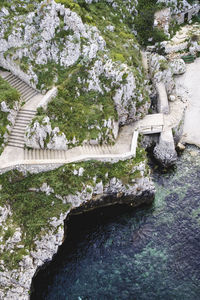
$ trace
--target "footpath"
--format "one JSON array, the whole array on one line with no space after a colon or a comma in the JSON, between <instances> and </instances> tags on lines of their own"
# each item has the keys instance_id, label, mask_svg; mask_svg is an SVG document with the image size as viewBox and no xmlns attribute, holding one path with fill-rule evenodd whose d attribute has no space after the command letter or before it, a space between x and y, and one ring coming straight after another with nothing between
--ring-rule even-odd
<instances>
[{"instance_id":1,"label":"footpath","mask_svg":"<svg viewBox=\"0 0 200 300\"><path fill-rule=\"evenodd\" d=\"M120 131L116 142L113 146L107 145L100 145L96 146L88 145L79 146L65 151L53 150L35 149L29 150L24 148L24 135L26 127L35 115L38 107L43 103L46 96L41 94L30 87L25 83L15 76L8 72L1 72L0 75L21 93L23 100L25 103L18 113L15 124L11 133L8 143L0 157L0 173L3 173L7 171L21 166L25 169L33 171L51 169L63 164L74 162L90 160L95 160L116 162L116 161L128 159L136 155L138 133L147 134L161 133L174 127L179 120L176 109L172 109L168 115L161 111L159 114L146 115L142 120L135 122L131 125L123 126ZM176 107L179 105L175 101Z\"/></svg>"}]
</instances>

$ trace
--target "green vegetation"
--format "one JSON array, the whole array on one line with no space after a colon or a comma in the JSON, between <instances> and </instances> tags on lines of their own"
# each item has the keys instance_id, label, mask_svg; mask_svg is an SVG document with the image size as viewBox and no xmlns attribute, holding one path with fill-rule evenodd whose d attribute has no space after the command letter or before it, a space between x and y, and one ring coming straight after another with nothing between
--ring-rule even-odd
<instances>
[{"instance_id":1,"label":"green vegetation","mask_svg":"<svg viewBox=\"0 0 200 300\"><path fill-rule=\"evenodd\" d=\"M15 101L19 101L20 96L16 89L12 88L7 82L0 77L0 155L3 150L2 144L4 143L4 137L3 137L5 133L8 133L8 131L6 126L11 124L10 123L7 118L8 114L7 112L3 112L1 109L1 104L4 100L9 109L12 109L14 105Z\"/></svg>"},{"instance_id":2,"label":"green vegetation","mask_svg":"<svg viewBox=\"0 0 200 300\"><path fill-rule=\"evenodd\" d=\"M17 246L9 262L7 250L1 254L1 259L5 260L5 265L10 268L17 267L18 263L22 256L32 249L34 249L34 241L47 232L52 227L49 223L52 217L58 217L62 212L66 212L70 208L70 204L64 204L56 195L64 197L71 194L73 195L87 188L87 192L91 192L93 187L102 180L103 184L108 183L110 179L114 177L120 179L125 184L134 184L136 178L141 177L140 172L134 169L140 162L146 160L145 150L138 148L136 158L112 164L93 161L65 165L53 171L37 174L29 174L25 175L18 171L14 170L0 176L0 184L2 187L0 191L0 206L10 206L12 214L7 223L8 229L4 232L1 230L0 234L3 238L4 242L13 235L13 228L21 227L22 241L18 243L24 245L24 251L17 249ZM53 189L51 194L48 195L39 188L45 183ZM79 170L80 168L84 169L82 176L75 175L75 170Z\"/></svg>"},{"instance_id":3,"label":"green vegetation","mask_svg":"<svg viewBox=\"0 0 200 300\"><path fill-rule=\"evenodd\" d=\"M17 90L16 89L11 87L10 84L1 77L0 78L0 102L1 102L5 101L7 105L10 109L12 109L15 102L19 100L20 96Z\"/></svg>"},{"instance_id":4,"label":"green vegetation","mask_svg":"<svg viewBox=\"0 0 200 300\"><path fill-rule=\"evenodd\" d=\"M88 23L97 27L106 42L106 46L110 53L111 58L115 61L119 61L124 62L130 66L136 67L141 66L141 59L137 40L132 32L134 16L134 11L131 15L127 8L128 5L127 2L119 0L115 2L119 5L117 9L113 8L112 4L110 4L105 1L100 1L97 3L86 4L84 0L79 0L78 2L81 8L82 13L81 15L83 22ZM113 31L108 29L108 26L113 26Z\"/></svg>"},{"instance_id":5,"label":"green vegetation","mask_svg":"<svg viewBox=\"0 0 200 300\"><path fill-rule=\"evenodd\" d=\"M59 87L57 97L50 102L46 112L41 109L38 110L38 117L33 120L33 123L36 119L40 121L42 116L48 115L51 120L51 124L53 128L57 126L60 128L61 132L64 132L68 140L72 141L75 136L78 141L79 145L86 139L97 139L100 133L102 140L113 139L111 130L108 135L107 128L103 127L104 120L112 119L113 120L117 120L117 115L112 98L112 94L115 87L115 84L110 92L104 91L103 96L101 93L92 91L89 92L85 91L82 82L86 80L88 75L86 68L79 64L79 65L71 69L68 76ZM79 94L76 92L79 91Z\"/></svg>"},{"instance_id":6,"label":"green vegetation","mask_svg":"<svg viewBox=\"0 0 200 300\"><path fill-rule=\"evenodd\" d=\"M165 6L164 4L157 4L157 0L148 0L150 1L143 0L139 0L138 3L137 10L138 8L138 15L136 16L134 21L135 27L138 33L138 39L139 43L146 46L146 45L151 44L155 44L155 42L159 42L167 39L167 38L163 31L153 27L154 21L154 13Z\"/></svg>"}]
</instances>

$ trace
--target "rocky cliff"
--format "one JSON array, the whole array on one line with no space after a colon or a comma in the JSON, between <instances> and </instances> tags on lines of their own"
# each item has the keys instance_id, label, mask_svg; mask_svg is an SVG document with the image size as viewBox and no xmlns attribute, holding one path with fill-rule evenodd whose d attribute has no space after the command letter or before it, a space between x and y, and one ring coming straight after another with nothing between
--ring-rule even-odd
<instances>
[{"instance_id":1,"label":"rocky cliff","mask_svg":"<svg viewBox=\"0 0 200 300\"><path fill-rule=\"evenodd\" d=\"M46 110L40 109L34 122L27 128L26 139L27 146L35 148L65 149L85 143L109 143L115 140L120 126L139 119L147 113L149 106L149 100L141 61L140 48L136 39L132 26L136 10L137 1L129 1L125 3L121 1L110 1L105 5L97 1L79 1L75 3L71 1L36 1L32 4L27 0L22 2L18 0L6 8L2 8L0 24L0 65L17 75L34 87L44 92L54 85L58 86L58 95L49 104ZM62 146L61 148L58 136L62 136ZM49 123L48 130L42 125Z\"/></svg>"},{"instance_id":2,"label":"rocky cliff","mask_svg":"<svg viewBox=\"0 0 200 300\"><path fill-rule=\"evenodd\" d=\"M64 221L67 215L70 211L75 209L77 214L82 212L102 206L120 203L137 206L143 203L151 203L154 197L155 189L150 177L144 150L141 149L137 151L137 158L113 164L107 163L89 162L65 165L56 170L45 173L35 174L29 174L23 171L12 171L0 176L0 222L1 226L0 239L1 240L0 251L1 258L0 265L0 298L5 300L16 299L28 299L28 296L32 278L38 268L51 259L56 252L63 241L64 235Z\"/></svg>"}]
</instances>

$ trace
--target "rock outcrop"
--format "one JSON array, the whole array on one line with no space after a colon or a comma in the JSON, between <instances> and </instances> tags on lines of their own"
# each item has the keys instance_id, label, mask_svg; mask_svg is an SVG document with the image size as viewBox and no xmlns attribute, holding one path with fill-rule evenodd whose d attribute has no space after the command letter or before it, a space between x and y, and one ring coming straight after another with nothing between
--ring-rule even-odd
<instances>
[{"instance_id":1,"label":"rock outcrop","mask_svg":"<svg viewBox=\"0 0 200 300\"><path fill-rule=\"evenodd\" d=\"M186 72L186 65L184 61L182 60L184 59L175 59L173 60L169 63L169 64L172 70L173 75L180 75Z\"/></svg>"},{"instance_id":2,"label":"rock outcrop","mask_svg":"<svg viewBox=\"0 0 200 300\"><path fill-rule=\"evenodd\" d=\"M180 0L182 1L176 0L158 0L157 3L163 3L167 6L170 7L173 14L178 14L184 11L192 8L192 5L185 0Z\"/></svg>"},{"instance_id":3,"label":"rock outcrop","mask_svg":"<svg viewBox=\"0 0 200 300\"><path fill-rule=\"evenodd\" d=\"M154 156L156 159L162 166L167 168L173 166L175 163L177 159L177 154L175 148L174 141L172 133L172 129L161 132L158 144L155 147L153 151Z\"/></svg>"},{"instance_id":4,"label":"rock outcrop","mask_svg":"<svg viewBox=\"0 0 200 300\"><path fill-rule=\"evenodd\" d=\"M51 124L48 117L44 117L40 123L37 121L32 120L34 121L27 128L25 134L25 143L27 147L29 147L37 149L44 149L44 148L56 150L67 150L68 146L67 146L69 142L68 142L64 133L60 132L59 128L57 127L53 128L52 130Z\"/></svg>"},{"instance_id":5,"label":"rock outcrop","mask_svg":"<svg viewBox=\"0 0 200 300\"><path fill-rule=\"evenodd\" d=\"M155 87L156 83L164 82L166 90L168 95L176 93L175 92L175 83L173 79L173 75L172 68L170 67L168 62L166 58L165 57L155 53L150 56L150 71L154 85Z\"/></svg>"}]
</instances>

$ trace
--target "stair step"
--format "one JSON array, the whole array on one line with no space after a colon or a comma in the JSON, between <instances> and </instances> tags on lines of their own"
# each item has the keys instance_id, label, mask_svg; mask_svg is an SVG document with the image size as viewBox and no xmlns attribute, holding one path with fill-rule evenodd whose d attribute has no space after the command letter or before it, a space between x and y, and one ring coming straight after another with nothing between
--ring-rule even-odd
<instances>
[{"instance_id":1,"label":"stair step","mask_svg":"<svg viewBox=\"0 0 200 300\"><path fill-rule=\"evenodd\" d=\"M25 131L25 130L27 126L27 124L16 124L14 128L16 129L20 129L24 131Z\"/></svg>"},{"instance_id":2,"label":"stair step","mask_svg":"<svg viewBox=\"0 0 200 300\"><path fill-rule=\"evenodd\" d=\"M24 126L19 125L15 124L14 128L12 129L17 131L20 130L18 131L23 131L23 133L25 129Z\"/></svg>"},{"instance_id":3,"label":"stair step","mask_svg":"<svg viewBox=\"0 0 200 300\"><path fill-rule=\"evenodd\" d=\"M22 111L18 112L18 116L23 116L21 117L25 116L30 118L34 116L36 112L35 113L21 112Z\"/></svg>"},{"instance_id":4,"label":"stair step","mask_svg":"<svg viewBox=\"0 0 200 300\"><path fill-rule=\"evenodd\" d=\"M13 147L24 149L24 146L20 145L16 145L12 143L8 143L8 146Z\"/></svg>"},{"instance_id":5,"label":"stair step","mask_svg":"<svg viewBox=\"0 0 200 300\"><path fill-rule=\"evenodd\" d=\"M14 79L8 83L12 86L12 87L17 89L17 88L21 83L21 81L17 78L15 79Z\"/></svg>"},{"instance_id":6,"label":"stair step","mask_svg":"<svg viewBox=\"0 0 200 300\"><path fill-rule=\"evenodd\" d=\"M24 86L24 83L21 81L20 80L16 81L16 82L11 85L18 90L21 86Z\"/></svg>"},{"instance_id":7,"label":"stair step","mask_svg":"<svg viewBox=\"0 0 200 300\"><path fill-rule=\"evenodd\" d=\"M9 143L17 143L23 145L24 145L24 139L14 138L10 138L9 141Z\"/></svg>"},{"instance_id":8,"label":"stair step","mask_svg":"<svg viewBox=\"0 0 200 300\"><path fill-rule=\"evenodd\" d=\"M20 118L15 121L18 122L25 124L29 124L30 123L32 119L24 119ZM15 124L16 124L16 123L15 122Z\"/></svg>"},{"instance_id":9,"label":"stair step","mask_svg":"<svg viewBox=\"0 0 200 300\"><path fill-rule=\"evenodd\" d=\"M17 138L25 140L24 139L24 134L23 133L19 134L17 134L12 132L10 136L10 138Z\"/></svg>"},{"instance_id":10,"label":"stair step","mask_svg":"<svg viewBox=\"0 0 200 300\"><path fill-rule=\"evenodd\" d=\"M30 100L30 99L34 97L38 94L37 90L36 92L33 93L35 94L30 95L27 99L26 97L26 102Z\"/></svg>"},{"instance_id":11,"label":"stair step","mask_svg":"<svg viewBox=\"0 0 200 300\"><path fill-rule=\"evenodd\" d=\"M11 78L9 77L14 76L10 73L4 77L4 80L7 80L7 78Z\"/></svg>"},{"instance_id":12,"label":"stair step","mask_svg":"<svg viewBox=\"0 0 200 300\"><path fill-rule=\"evenodd\" d=\"M27 121L23 120L25 121L20 120L16 120L15 124L18 125L23 125L27 126L30 122L30 121L25 120Z\"/></svg>"},{"instance_id":13,"label":"stair step","mask_svg":"<svg viewBox=\"0 0 200 300\"><path fill-rule=\"evenodd\" d=\"M30 88L31 89L26 90L26 91L21 93L21 94L23 98L26 98L35 93L35 91L34 90Z\"/></svg>"},{"instance_id":14,"label":"stair step","mask_svg":"<svg viewBox=\"0 0 200 300\"><path fill-rule=\"evenodd\" d=\"M11 85L13 85L16 81L19 82L19 80L16 76L12 76L14 77L10 77L8 80L7 78L7 82Z\"/></svg>"},{"instance_id":15,"label":"stair step","mask_svg":"<svg viewBox=\"0 0 200 300\"><path fill-rule=\"evenodd\" d=\"M23 85L22 83L22 86L18 88L19 92L22 93L26 92L27 90L31 89L31 87L24 83Z\"/></svg>"},{"instance_id":16,"label":"stair step","mask_svg":"<svg viewBox=\"0 0 200 300\"><path fill-rule=\"evenodd\" d=\"M26 122L26 123L31 121L32 118L29 118L19 117L17 115L16 122Z\"/></svg>"},{"instance_id":17,"label":"stair step","mask_svg":"<svg viewBox=\"0 0 200 300\"><path fill-rule=\"evenodd\" d=\"M30 122L32 118L33 117L22 115L17 115L17 116L16 120L20 120L29 121Z\"/></svg>"},{"instance_id":18,"label":"stair step","mask_svg":"<svg viewBox=\"0 0 200 300\"><path fill-rule=\"evenodd\" d=\"M22 135L23 134L24 136L24 130L22 129L17 128L13 128L12 133L11 131L11 136L13 134L17 134Z\"/></svg>"},{"instance_id":19,"label":"stair step","mask_svg":"<svg viewBox=\"0 0 200 300\"><path fill-rule=\"evenodd\" d=\"M26 117L30 119L31 119L35 116L35 112L34 114L24 113L18 113L18 115L16 116L20 117L24 118L22 117Z\"/></svg>"},{"instance_id":20,"label":"stair step","mask_svg":"<svg viewBox=\"0 0 200 300\"><path fill-rule=\"evenodd\" d=\"M14 126L15 128L15 126L20 127L22 128L23 126L23 128L27 126L29 123L24 123L17 121Z\"/></svg>"},{"instance_id":21,"label":"stair step","mask_svg":"<svg viewBox=\"0 0 200 300\"><path fill-rule=\"evenodd\" d=\"M17 146L24 146L24 143L16 141L8 141L8 145L13 144Z\"/></svg>"},{"instance_id":22,"label":"stair step","mask_svg":"<svg viewBox=\"0 0 200 300\"><path fill-rule=\"evenodd\" d=\"M21 112L31 112L35 113L37 111L35 110L31 110L22 108L20 111Z\"/></svg>"}]
</instances>

